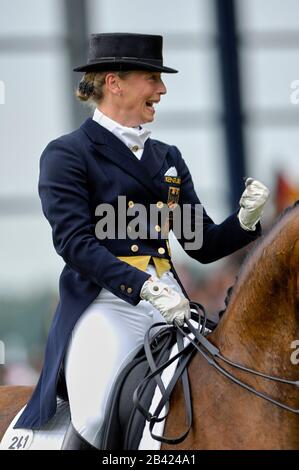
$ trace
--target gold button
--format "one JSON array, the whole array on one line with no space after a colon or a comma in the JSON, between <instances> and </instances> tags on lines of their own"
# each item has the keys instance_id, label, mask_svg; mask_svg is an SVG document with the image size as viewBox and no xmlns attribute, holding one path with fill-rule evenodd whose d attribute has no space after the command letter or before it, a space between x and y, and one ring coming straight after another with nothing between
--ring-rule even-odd
<instances>
[{"instance_id":1,"label":"gold button","mask_svg":"<svg viewBox=\"0 0 299 470\"><path fill-rule=\"evenodd\" d=\"M138 245L133 245L132 244L131 249L133 252L137 252L139 249Z\"/></svg>"},{"instance_id":2,"label":"gold button","mask_svg":"<svg viewBox=\"0 0 299 470\"><path fill-rule=\"evenodd\" d=\"M120 288L123 292L125 290L125 286L123 283L120 287Z\"/></svg>"},{"instance_id":3,"label":"gold button","mask_svg":"<svg viewBox=\"0 0 299 470\"><path fill-rule=\"evenodd\" d=\"M128 204L128 205L130 208L134 207L134 202L133 201L129 201Z\"/></svg>"},{"instance_id":4,"label":"gold button","mask_svg":"<svg viewBox=\"0 0 299 470\"><path fill-rule=\"evenodd\" d=\"M135 152L138 151L139 148L138 145L135 145L131 147L131 151Z\"/></svg>"},{"instance_id":5,"label":"gold button","mask_svg":"<svg viewBox=\"0 0 299 470\"><path fill-rule=\"evenodd\" d=\"M161 227L159 225L155 225L155 229L158 233L159 232L161 231Z\"/></svg>"},{"instance_id":6,"label":"gold button","mask_svg":"<svg viewBox=\"0 0 299 470\"><path fill-rule=\"evenodd\" d=\"M128 294L132 293L133 289L130 287L127 288L127 293L130 293Z\"/></svg>"},{"instance_id":7,"label":"gold button","mask_svg":"<svg viewBox=\"0 0 299 470\"><path fill-rule=\"evenodd\" d=\"M164 254L165 253L165 249L163 247L159 247L161 248L158 248L158 253L160 254Z\"/></svg>"},{"instance_id":8,"label":"gold button","mask_svg":"<svg viewBox=\"0 0 299 470\"><path fill-rule=\"evenodd\" d=\"M156 204L156 205L158 208L162 208L164 204L163 203L162 201L158 201Z\"/></svg>"}]
</instances>

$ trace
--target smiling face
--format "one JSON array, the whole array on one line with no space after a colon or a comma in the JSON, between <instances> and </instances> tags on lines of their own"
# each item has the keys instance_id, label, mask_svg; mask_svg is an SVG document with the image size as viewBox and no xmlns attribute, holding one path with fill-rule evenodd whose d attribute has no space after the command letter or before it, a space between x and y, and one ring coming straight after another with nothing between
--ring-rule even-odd
<instances>
[{"instance_id":1,"label":"smiling face","mask_svg":"<svg viewBox=\"0 0 299 470\"><path fill-rule=\"evenodd\" d=\"M129 127L134 127L154 120L155 110L155 106L160 100L162 95L166 94L166 88L161 78L161 73L157 72L139 71L132 71L124 78L120 78L116 73L109 73L106 77L106 91L104 99L99 107L102 112L123 125Z\"/></svg>"},{"instance_id":2,"label":"smiling face","mask_svg":"<svg viewBox=\"0 0 299 470\"><path fill-rule=\"evenodd\" d=\"M162 95L166 94L166 88L161 78L161 74L158 72L154 72L136 71L129 75L126 79L121 81L120 86L122 90L122 104L124 111L130 119L133 124L131 124L132 126L153 121L155 113L155 106L160 100Z\"/></svg>"}]
</instances>

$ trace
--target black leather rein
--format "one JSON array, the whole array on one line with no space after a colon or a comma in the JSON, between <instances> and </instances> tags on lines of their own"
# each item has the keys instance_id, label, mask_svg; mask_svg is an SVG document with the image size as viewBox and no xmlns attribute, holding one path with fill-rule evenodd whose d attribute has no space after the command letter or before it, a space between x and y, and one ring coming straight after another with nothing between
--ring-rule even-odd
<instances>
[{"instance_id":1,"label":"black leather rein","mask_svg":"<svg viewBox=\"0 0 299 470\"><path fill-rule=\"evenodd\" d=\"M153 358L150 343L151 343L149 333L152 328L159 326L165 326L165 323L158 323L152 326L147 332L144 345L146 354L151 372L139 385L135 391L133 397L134 404L149 422L149 429L152 437L161 442L172 444L177 444L183 441L190 431L192 424L192 406L188 374L188 365L195 352L199 352L206 361L219 372L233 382L257 396L283 409L299 415L299 410L291 407L274 399L267 395L254 389L254 388L240 380L221 366L217 360L222 361L235 368L243 371L266 379L285 384L299 387L299 381L293 381L279 377L271 376L236 363L222 356L219 349L210 342L206 337L206 329L210 326L204 307L200 304L196 302L190 302L192 320L198 321L198 328L194 327L190 320L186 320L187 327L181 327L177 325L166 327L170 335L176 333L178 349L178 353L169 360L157 368ZM167 417L169 410L169 401L171 393L180 377L182 381L185 403L185 407L188 426L187 430L177 438L169 438L153 434L153 428L156 423L162 421ZM141 387L145 384L154 377L161 392L162 397L153 414L149 413L140 403L138 396ZM178 358L179 360L175 372L167 387L165 388L160 376L165 369ZM165 416L159 418L159 416L165 405L166 411ZM159 332L152 338L152 342L158 338ZM187 338L188 344L184 347L184 338ZM162 333L165 334L165 328Z\"/></svg>"}]
</instances>

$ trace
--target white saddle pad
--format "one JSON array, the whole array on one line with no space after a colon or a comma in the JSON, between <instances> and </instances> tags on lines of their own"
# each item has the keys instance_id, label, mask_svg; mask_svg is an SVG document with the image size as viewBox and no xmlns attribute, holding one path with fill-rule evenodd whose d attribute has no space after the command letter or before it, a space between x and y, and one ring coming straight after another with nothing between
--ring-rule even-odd
<instances>
[{"instance_id":1,"label":"white saddle pad","mask_svg":"<svg viewBox=\"0 0 299 470\"><path fill-rule=\"evenodd\" d=\"M12 429L15 423L25 407L23 407L15 417L8 428L0 444L0 450L60 450L63 440L65 434L70 422L70 414L68 402L58 399L57 404L57 411L51 420L39 430L21 429Z\"/></svg>"}]
</instances>

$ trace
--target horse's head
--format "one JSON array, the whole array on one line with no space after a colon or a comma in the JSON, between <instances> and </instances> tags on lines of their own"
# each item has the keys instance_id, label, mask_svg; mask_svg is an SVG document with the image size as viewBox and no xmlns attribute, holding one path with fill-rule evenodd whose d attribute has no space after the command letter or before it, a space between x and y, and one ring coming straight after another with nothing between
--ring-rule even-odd
<instances>
[{"instance_id":1,"label":"horse's head","mask_svg":"<svg viewBox=\"0 0 299 470\"><path fill-rule=\"evenodd\" d=\"M227 310L212 337L221 348L234 356L240 359L240 351L246 351L244 360L249 363L258 358L261 364L266 361L269 355L280 359L283 355L284 368L290 362L291 344L299 338L299 202L290 207L277 219L272 227L261 239L251 251L244 262L233 290Z\"/></svg>"}]
</instances>

